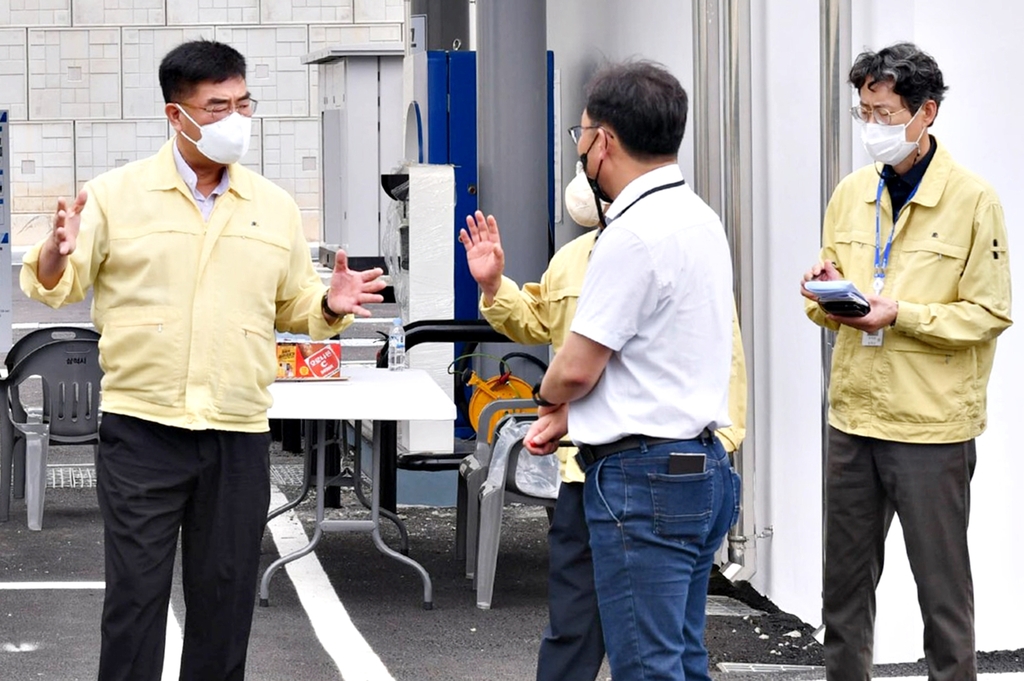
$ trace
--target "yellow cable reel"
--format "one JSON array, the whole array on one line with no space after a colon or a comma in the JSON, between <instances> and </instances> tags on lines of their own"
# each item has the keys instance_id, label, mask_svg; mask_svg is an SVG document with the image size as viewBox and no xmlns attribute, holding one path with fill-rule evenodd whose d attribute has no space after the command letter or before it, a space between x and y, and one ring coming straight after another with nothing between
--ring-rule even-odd
<instances>
[{"instance_id":1,"label":"yellow cable reel","mask_svg":"<svg viewBox=\"0 0 1024 681\"><path fill-rule=\"evenodd\" d=\"M472 426L477 433L479 438L481 433L479 425L479 419L484 408L493 401L503 399L530 399L532 395L532 386L509 373L501 374L483 381L475 372L471 372L470 378L467 383L474 388L468 407L468 415ZM493 415L485 433L488 443L492 442L493 431L498 422L508 413L532 413L536 411L536 407L526 408L500 410Z\"/></svg>"}]
</instances>

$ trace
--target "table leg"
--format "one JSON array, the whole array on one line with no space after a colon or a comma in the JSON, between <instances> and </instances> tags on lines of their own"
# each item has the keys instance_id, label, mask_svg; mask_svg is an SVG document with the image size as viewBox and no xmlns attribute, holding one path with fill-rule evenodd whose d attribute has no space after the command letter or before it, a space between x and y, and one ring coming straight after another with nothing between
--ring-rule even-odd
<instances>
[{"instance_id":1,"label":"table leg","mask_svg":"<svg viewBox=\"0 0 1024 681\"><path fill-rule=\"evenodd\" d=\"M6 383L0 381L0 423L0 522L8 521L11 496L11 489L13 474L13 440L14 430L8 414L9 405Z\"/></svg>"},{"instance_id":2,"label":"table leg","mask_svg":"<svg viewBox=\"0 0 1024 681\"><path fill-rule=\"evenodd\" d=\"M301 549L285 556L280 557L267 568L261 581L259 606L264 607L269 607L269 583L275 572L289 562L293 561L313 551L319 542L323 533L322 522L324 518L325 463L326 453L326 422L320 419L317 423L318 440L316 450L317 461L316 490L316 521L313 535L309 543ZM306 469L308 479L308 463Z\"/></svg>"},{"instance_id":3,"label":"table leg","mask_svg":"<svg viewBox=\"0 0 1024 681\"><path fill-rule=\"evenodd\" d=\"M373 429L372 466L373 480L371 490L371 517L373 525L372 538L375 545L380 552L415 569L419 574L423 582L424 592L423 608L429 610L433 608L431 579L425 568L414 560L390 548L383 540L380 534L379 520L381 507L381 488L389 483L381 478L382 460L394 452L383 448L381 435L389 424L392 433L396 432L394 422L384 422L374 421Z\"/></svg>"},{"instance_id":4,"label":"table leg","mask_svg":"<svg viewBox=\"0 0 1024 681\"><path fill-rule=\"evenodd\" d=\"M309 482L311 461L312 457L307 442L303 446L304 451L303 472L303 480L301 488L297 497L280 506L269 513L267 519L268 523L276 517L300 504L308 495L310 487ZM311 422L303 422L307 424Z\"/></svg>"},{"instance_id":5,"label":"table leg","mask_svg":"<svg viewBox=\"0 0 1024 681\"><path fill-rule=\"evenodd\" d=\"M397 469L398 453L397 422L389 421L382 423L379 437L383 454L380 475L380 507L392 512L397 512ZM376 421L374 426L375 442L378 438ZM374 481L379 480L375 476Z\"/></svg>"},{"instance_id":6,"label":"table leg","mask_svg":"<svg viewBox=\"0 0 1024 681\"><path fill-rule=\"evenodd\" d=\"M357 498L366 509L371 510L371 503L366 498L362 488L361 463L361 421L355 421L355 429L353 464L353 486ZM409 550L408 533L404 523L396 514L381 506L379 513L394 524L400 533L400 552L404 555L408 555ZM343 436L342 441L347 444L347 440Z\"/></svg>"}]
</instances>

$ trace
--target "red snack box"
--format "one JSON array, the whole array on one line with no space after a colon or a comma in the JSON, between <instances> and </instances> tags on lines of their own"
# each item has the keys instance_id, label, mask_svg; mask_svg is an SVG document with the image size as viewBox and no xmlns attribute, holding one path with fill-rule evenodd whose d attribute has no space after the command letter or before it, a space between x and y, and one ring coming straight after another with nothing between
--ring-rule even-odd
<instances>
[{"instance_id":1,"label":"red snack box","mask_svg":"<svg viewBox=\"0 0 1024 681\"><path fill-rule=\"evenodd\" d=\"M341 345L336 342L306 342L278 341L277 346L278 371L276 380L338 380L344 378L341 374Z\"/></svg>"}]
</instances>

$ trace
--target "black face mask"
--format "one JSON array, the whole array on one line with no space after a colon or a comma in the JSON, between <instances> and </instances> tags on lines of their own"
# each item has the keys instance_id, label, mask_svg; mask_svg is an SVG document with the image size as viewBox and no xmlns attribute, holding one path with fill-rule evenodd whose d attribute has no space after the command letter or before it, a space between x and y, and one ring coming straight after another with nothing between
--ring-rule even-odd
<instances>
[{"instance_id":1,"label":"black face mask","mask_svg":"<svg viewBox=\"0 0 1024 681\"><path fill-rule=\"evenodd\" d=\"M584 173L589 185L594 193L597 206L598 219L602 230L607 226L605 216L603 210L603 202L612 203L612 198L600 187L598 179L603 162L603 158L599 163L597 171L594 178L590 178L586 173L588 154L594 143L596 143L597 135L587 149L580 157Z\"/></svg>"}]
</instances>

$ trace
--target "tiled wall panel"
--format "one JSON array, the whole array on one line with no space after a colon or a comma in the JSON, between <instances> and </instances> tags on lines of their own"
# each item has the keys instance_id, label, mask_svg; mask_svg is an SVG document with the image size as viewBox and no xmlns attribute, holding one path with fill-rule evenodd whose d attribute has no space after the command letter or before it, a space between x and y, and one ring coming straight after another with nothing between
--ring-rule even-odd
<instances>
[{"instance_id":1,"label":"tiled wall panel","mask_svg":"<svg viewBox=\"0 0 1024 681\"><path fill-rule=\"evenodd\" d=\"M29 29L28 34L29 74L29 117L36 120L55 119L75 120L80 119L121 119L121 96L120 30L116 28L96 28L92 29Z\"/></svg>"},{"instance_id":2,"label":"tiled wall panel","mask_svg":"<svg viewBox=\"0 0 1024 681\"><path fill-rule=\"evenodd\" d=\"M255 27L251 28L217 27L216 39L231 45L244 54L248 64L247 82L254 98L259 99L259 116L264 117L303 117L311 115L310 106L309 67L301 62L301 58L309 52L307 27Z\"/></svg>"},{"instance_id":3,"label":"tiled wall panel","mask_svg":"<svg viewBox=\"0 0 1024 681\"><path fill-rule=\"evenodd\" d=\"M25 29L0 29L0 108L5 108L9 110L12 121L24 121L28 114L27 44L27 33Z\"/></svg>"},{"instance_id":4,"label":"tiled wall panel","mask_svg":"<svg viewBox=\"0 0 1024 681\"><path fill-rule=\"evenodd\" d=\"M70 0L0 0L0 26L45 26L49 27L70 26L71 22Z\"/></svg>"},{"instance_id":5,"label":"tiled wall panel","mask_svg":"<svg viewBox=\"0 0 1024 681\"><path fill-rule=\"evenodd\" d=\"M89 180L108 170L152 155L168 140L168 125L160 120L112 122L80 122L75 125L75 147L76 181L79 188Z\"/></svg>"},{"instance_id":6,"label":"tiled wall panel","mask_svg":"<svg viewBox=\"0 0 1024 681\"><path fill-rule=\"evenodd\" d=\"M162 25L166 23L165 12L165 0L73 0L72 9L74 26L101 25L111 26L134 25Z\"/></svg>"},{"instance_id":7,"label":"tiled wall panel","mask_svg":"<svg viewBox=\"0 0 1024 681\"><path fill-rule=\"evenodd\" d=\"M221 25L246 24L258 24L260 20L259 0L167 0L167 23L171 25L192 24Z\"/></svg>"},{"instance_id":8,"label":"tiled wall panel","mask_svg":"<svg viewBox=\"0 0 1024 681\"><path fill-rule=\"evenodd\" d=\"M158 80L158 64L170 50L183 42L199 39L213 39L215 30L211 27L177 27L173 28L122 28L123 99L124 117L128 119L149 117L165 119L164 102Z\"/></svg>"},{"instance_id":9,"label":"tiled wall panel","mask_svg":"<svg viewBox=\"0 0 1024 681\"><path fill-rule=\"evenodd\" d=\"M267 24L282 23L351 23L353 19L353 0L261 0L261 23Z\"/></svg>"},{"instance_id":10,"label":"tiled wall panel","mask_svg":"<svg viewBox=\"0 0 1024 681\"><path fill-rule=\"evenodd\" d=\"M47 231L56 208L57 199L61 197L70 198L75 192L73 125L68 122L55 123L22 123L11 126L11 191L14 198L12 242L26 244L34 242Z\"/></svg>"},{"instance_id":11,"label":"tiled wall panel","mask_svg":"<svg viewBox=\"0 0 1024 681\"><path fill-rule=\"evenodd\" d=\"M298 201L307 238L320 238L320 142L316 68L301 63L302 56L323 47L401 43L404 35L406 0L0 0L0 105L12 111L12 149L13 237L17 246L32 243L48 231L57 197L73 195L75 188L101 172L152 153L174 133L165 119L163 98L158 81L158 63L168 51L185 40L219 39L238 48L248 60L248 86L260 104L250 149L242 163L286 188Z\"/></svg>"}]
</instances>

